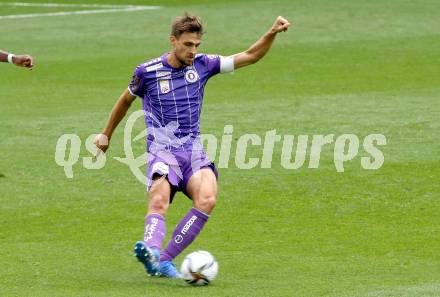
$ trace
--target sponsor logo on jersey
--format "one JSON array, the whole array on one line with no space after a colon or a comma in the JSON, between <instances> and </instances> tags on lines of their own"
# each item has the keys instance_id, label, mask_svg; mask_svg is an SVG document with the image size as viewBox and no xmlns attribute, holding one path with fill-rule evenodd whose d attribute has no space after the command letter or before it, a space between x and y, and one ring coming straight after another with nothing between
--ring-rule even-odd
<instances>
[{"instance_id":1,"label":"sponsor logo on jersey","mask_svg":"<svg viewBox=\"0 0 440 297\"><path fill-rule=\"evenodd\" d=\"M195 70L191 69L189 69L185 74L185 79L188 83L192 83L196 82L199 78L198 74Z\"/></svg>"},{"instance_id":2,"label":"sponsor logo on jersey","mask_svg":"<svg viewBox=\"0 0 440 297\"><path fill-rule=\"evenodd\" d=\"M166 93L170 92L170 85L169 80L159 80L160 90L162 94L166 94Z\"/></svg>"},{"instance_id":3,"label":"sponsor logo on jersey","mask_svg":"<svg viewBox=\"0 0 440 297\"><path fill-rule=\"evenodd\" d=\"M156 78L160 78L167 77L169 80L171 77L171 71L156 71Z\"/></svg>"},{"instance_id":4,"label":"sponsor logo on jersey","mask_svg":"<svg viewBox=\"0 0 440 297\"><path fill-rule=\"evenodd\" d=\"M144 62L144 66L148 66L150 65L158 62L161 61L161 57L157 57L159 58L156 58L152 60L145 63Z\"/></svg>"},{"instance_id":5,"label":"sponsor logo on jersey","mask_svg":"<svg viewBox=\"0 0 440 297\"><path fill-rule=\"evenodd\" d=\"M163 64L162 63L159 63L146 67L146 71L149 72L156 70L163 67Z\"/></svg>"}]
</instances>

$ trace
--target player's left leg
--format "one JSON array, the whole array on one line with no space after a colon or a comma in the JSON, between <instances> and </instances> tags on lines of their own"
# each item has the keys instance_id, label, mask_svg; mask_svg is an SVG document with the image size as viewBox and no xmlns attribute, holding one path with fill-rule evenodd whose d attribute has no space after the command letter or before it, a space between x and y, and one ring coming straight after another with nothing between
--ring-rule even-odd
<instances>
[{"instance_id":1,"label":"player's left leg","mask_svg":"<svg viewBox=\"0 0 440 297\"><path fill-rule=\"evenodd\" d=\"M196 209L208 215L212 212L215 207L216 203L217 193L217 179L212 169L208 167L207 168L203 168L196 172L189 180L187 186L187 192L189 196L193 201L193 204Z\"/></svg>"},{"instance_id":2,"label":"player's left leg","mask_svg":"<svg viewBox=\"0 0 440 297\"><path fill-rule=\"evenodd\" d=\"M188 195L193 201L193 207L180 222L176 227L168 244L161 255L161 262L169 262L182 252L185 248L191 244L201 231L208 219L210 214L214 208L216 203L217 189L217 180L212 168L202 168L194 173L190 178L188 182L186 191Z\"/></svg>"}]
</instances>

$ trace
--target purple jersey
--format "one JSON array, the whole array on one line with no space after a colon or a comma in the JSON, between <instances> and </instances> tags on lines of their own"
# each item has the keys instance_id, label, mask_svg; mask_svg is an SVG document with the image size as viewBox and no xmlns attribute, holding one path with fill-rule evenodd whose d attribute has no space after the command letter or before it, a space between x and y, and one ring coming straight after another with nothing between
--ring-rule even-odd
<instances>
[{"instance_id":1,"label":"purple jersey","mask_svg":"<svg viewBox=\"0 0 440 297\"><path fill-rule=\"evenodd\" d=\"M222 57L214 55L197 54L192 65L180 68L175 68L168 64L167 60L168 52L160 57L141 64L136 68L128 89L132 95L142 98L146 124L148 129L147 144L149 152L155 146L154 150L184 150L191 149L193 144L200 134L200 115L202 107L204 88L209 78L220 72Z\"/></svg>"}]
</instances>

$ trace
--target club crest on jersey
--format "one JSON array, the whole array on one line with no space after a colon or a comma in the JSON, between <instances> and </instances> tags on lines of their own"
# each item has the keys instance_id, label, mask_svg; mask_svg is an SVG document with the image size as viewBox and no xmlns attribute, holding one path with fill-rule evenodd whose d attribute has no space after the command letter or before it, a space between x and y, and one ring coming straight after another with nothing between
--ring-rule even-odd
<instances>
[{"instance_id":1,"label":"club crest on jersey","mask_svg":"<svg viewBox=\"0 0 440 297\"><path fill-rule=\"evenodd\" d=\"M188 83L192 83L196 82L199 78L198 74L195 70L191 69L187 71L186 71L185 75L185 79Z\"/></svg>"},{"instance_id":2,"label":"club crest on jersey","mask_svg":"<svg viewBox=\"0 0 440 297\"><path fill-rule=\"evenodd\" d=\"M160 90L162 94L166 94L166 93L170 92L170 85L169 80L159 80Z\"/></svg>"}]
</instances>

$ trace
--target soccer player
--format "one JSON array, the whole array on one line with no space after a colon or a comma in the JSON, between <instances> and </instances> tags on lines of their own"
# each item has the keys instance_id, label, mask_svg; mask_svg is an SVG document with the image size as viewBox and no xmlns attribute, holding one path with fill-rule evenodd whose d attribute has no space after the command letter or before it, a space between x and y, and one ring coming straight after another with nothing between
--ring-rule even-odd
<instances>
[{"instance_id":1,"label":"soccer player","mask_svg":"<svg viewBox=\"0 0 440 297\"><path fill-rule=\"evenodd\" d=\"M27 55L16 55L3 51L0 50L0 62L8 62L17 66L19 66L27 68L32 68L33 66L33 59L31 56Z\"/></svg>"},{"instance_id":2,"label":"soccer player","mask_svg":"<svg viewBox=\"0 0 440 297\"><path fill-rule=\"evenodd\" d=\"M243 52L226 57L215 55L197 54L203 33L203 27L200 18L186 14L175 19L172 24L170 40L172 51L141 64L135 70L131 82L112 109L104 131L95 138L95 143L99 150L106 152L114 130L123 117L136 97L140 97L142 101L148 133L147 140L147 188L149 196L148 212L145 218L144 240L135 244L135 256L144 266L150 276L180 277L172 260L193 242L208 220L216 204L217 186L217 171L215 165L208 159L199 141L200 118L204 89L208 79L219 73L227 73L259 61L269 50L277 34L288 30L290 23L281 16L277 17L273 25L258 41ZM176 191L181 191L192 200L193 206L177 225L167 246L162 250L162 245L166 231L165 216Z\"/></svg>"}]
</instances>

